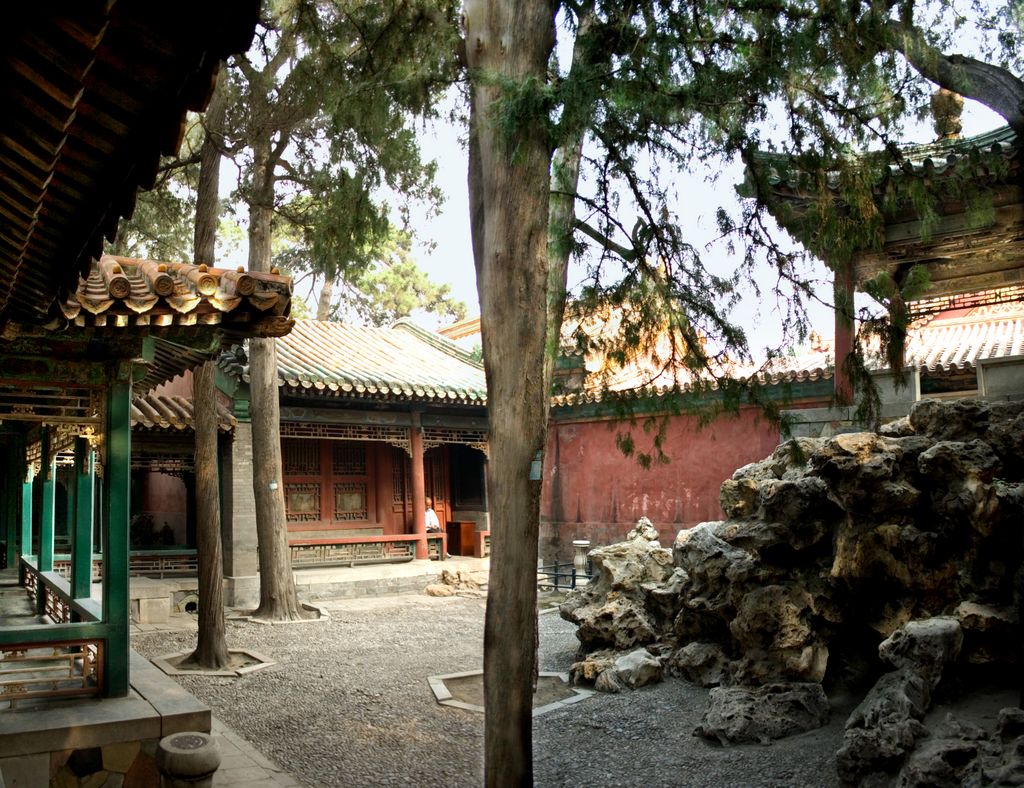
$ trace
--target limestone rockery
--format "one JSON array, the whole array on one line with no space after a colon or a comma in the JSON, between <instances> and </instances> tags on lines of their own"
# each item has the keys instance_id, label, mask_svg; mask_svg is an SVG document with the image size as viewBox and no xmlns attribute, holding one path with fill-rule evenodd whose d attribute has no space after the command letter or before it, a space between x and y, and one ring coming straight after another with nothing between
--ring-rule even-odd
<instances>
[{"instance_id":1,"label":"limestone rockery","mask_svg":"<svg viewBox=\"0 0 1024 788\"><path fill-rule=\"evenodd\" d=\"M592 550L592 582L570 594L560 608L563 617L577 624L581 647L573 678L613 693L658 680L667 672L714 689L699 734L724 743L764 741L823 725L829 714L828 694L839 689L867 694L850 716L835 766L844 783L867 785L1024 784L1022 712L1006 708L994 733L963 725L931 734L921 723L941 682L962 681L982 665L989 677L1016 670L1021 639L1017 616L1024 548L1024 403L919 401L910 416L879 431L786 442L765 460L740 468L720 489L725 519L681 531L670 549L661 546L653 524L642 518L624 542Z\"/></svg>"}]
</instances>

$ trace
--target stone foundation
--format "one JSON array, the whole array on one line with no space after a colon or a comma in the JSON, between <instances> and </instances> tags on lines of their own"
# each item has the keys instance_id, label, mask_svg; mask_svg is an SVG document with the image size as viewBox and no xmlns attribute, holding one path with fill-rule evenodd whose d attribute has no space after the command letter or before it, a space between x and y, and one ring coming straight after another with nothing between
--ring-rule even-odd
<instances>
[{"instance_id":1,"label":"stone foundation","mask_svg":"<svg viewBox=\"0 0 1024 788\"><path fill-rule=\"evenodd\" d=\"M184 731L211 731L211 711L134 651L130 659L131 691L125 698L28 702L22 707L0 711L0 771L0 785L66 788L101 786L121 786L125 788L152 788L161 784L155 758L158 744L163 736Z\"/></svg>"}]
</instances>

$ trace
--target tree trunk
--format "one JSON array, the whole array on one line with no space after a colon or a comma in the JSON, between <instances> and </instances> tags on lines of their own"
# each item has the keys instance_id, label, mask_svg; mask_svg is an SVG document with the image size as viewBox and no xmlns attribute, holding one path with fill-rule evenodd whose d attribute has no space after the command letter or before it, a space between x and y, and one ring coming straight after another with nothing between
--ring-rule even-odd
<instances>
[{"instance_id":1,"label":"tree trunk","mask_svg":"<svg viewBox=\"0 0 1024 788\"><path fill-rule=\"evenodd\" d=\"M287 538L279 423L280 417L275 339L249 339L250 406L253 448L253 480L257 527L258 557L260 576L260 603L253 616L263 619L278 621L306 618L297 596L290 560ZM253 144L253 192L249 197L249 270L257 272L270 272L272 215L274 195L274 166L269 138Z\"/></svg>"},{"instance_id":2,"label":"tree trunk","mask_svg":"<svg viewBox=\"0 0 1024 788\"><path fill-rule=\"evenodd\" d=\"M324 284L319 296L317 309L316 320L321 321L325 321L329 320L330 310L335 284L335 278L329 271L325 276Z\"/></svg>"},{"instance_id":3,"label":"tree trunk","mask_svg":"<svg viewBox=\"0 0 1024 788\"><path fill-rule=\"evenodd\" d=\"M193 381L193 401L195 436L195 461L198 552L199 610L197 647L187 661L208 669L221 669L229 664L229 656L225 636L225 625L223 601L223 579L218 456L218 423L216 407L202 405L216 402L215 367L214 362L207 362L195 370Z\"/></svg>"},{"instance_id":4,"label":"tree trunk","mask_svg":"<svg viewBox=\"0 0 1024 788\"><path fill-rule=\"evenodd\" d=\"M469 181L473 244L481 306L483 348L487 380L491 454L488 475L492 520L492 554L484 637L485 729L485 775L487 785L532 785L532 700L536 668L536 565L539 528L539 479L531 479L531 463L542 448L545 431L545 347L548 275L547 252L550 153L545 121L522 117L512 143L490 115L503 85L510 81L527 89L542 89L554 37L554 7L546 3L521 0L487 3L476 1L465 4L466 51L471 81L471 113Z\"/></svg>"},{"instance_id":5,"label":"tree trunk","mask_svg":"<svg viewBox=\"0 0 1024 788\"><path fill-rule=\"evenodd\" d=\"M215 244L219 221L219 180L223 127L226 113L226 97L222 84L225 77L220 77L203 120L205 135L200 154L200 169L197 190L193 253L194 262L213 265L215 261Z\"/></svg>"},{"instance_id":6,"label":"tree trunk","mask_svg":"<svg viewBox=\"0 0 1024 788\"><path fill-rule=\"evenodd\" d=\"M186 661L206 669L217 670L228 666L229 657L225 636L218 441L218 421L215 407L204 407L200 405L216 403L215 368L213 362L208 362L195 370L193 381L193 420L195 439L195 471L199 597L197 647ZM219 212L218 190L220 162L219 146L213 135L223 124L225 105L223 92L219 87L214 93L205 118L206 134L202 147L194 235L194 262L213 265Z\"/></svg>"}]
</instances>

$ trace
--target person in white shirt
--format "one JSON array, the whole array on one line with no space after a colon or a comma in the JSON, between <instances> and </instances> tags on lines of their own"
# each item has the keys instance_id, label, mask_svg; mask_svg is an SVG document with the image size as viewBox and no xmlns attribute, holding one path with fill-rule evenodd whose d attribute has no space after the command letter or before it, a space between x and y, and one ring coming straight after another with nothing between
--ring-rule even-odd
<instances>
[{"instance_id":1,"label":"person in white shirt","mask_svg":"<svg viewBox=\"0 0 1024 788\"><path fill-rule=\"evenodd\" d=\"M441 528L439 520L437 515L433 508L433 498L427 497L425 501L426 504L425 517L426 532L440 532Z\"/></svg>"}]
</instances>

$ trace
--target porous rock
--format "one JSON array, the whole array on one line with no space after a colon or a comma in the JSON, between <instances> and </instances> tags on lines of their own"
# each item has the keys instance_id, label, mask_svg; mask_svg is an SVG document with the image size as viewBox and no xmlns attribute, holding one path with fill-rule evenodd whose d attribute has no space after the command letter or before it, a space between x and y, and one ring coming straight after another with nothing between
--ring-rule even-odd
<instances>
[{"instance_id":1,"label":"porous rock","mask_svg":"<svg viewBox=\"0 0 1024 788\"><path fill-rule=\"evenodd\" d=\"M841 780L848 785L860 785L872 775L897 772L907 755L927 732L921 722L928 708L930 697L928 682L918 673L908 667L883 675L860 704L853 711L847 721L843 744L836 756L837 771Z\"/></svg>"},{"instance_id":2,"label":"porous rock","mask_svg":"<svg viewBox=\"0 0 1024 788\"><path fill-rule=\"evenodd\" d=\"M731 661L718 643L697 641L687 644L671 653L666 666L671 673L700 686L709 687L717 686L728 682L732 672Z\"/></svg>"},{"instance_id":3,"label":"porous rock","mask_svg":"<svg viewBox=\"0 0 1024 788\"><path fill-rule=\"evenodd\" d=\"M800 732L816 729L827 723L829 716L829 702L820 684L812 683L773 683L758 688L720 687L711 690L708 707L695 733L723 744L760 742L764 743Z\"/></svg>"},{"instance_id":4,"label":"porous rock","mask_svg":"<svg viewBox=\"0 0 1024 788\"><path fill-rule=\"evenodd\" d=\"M678 606L679 586L683 581L673 564L671 551L660 546L657 533L646 518L641 518L626 541L592 550L589 555L594 572L590 583L572 590L560 606L561 616L579 625L576 635L586 649L612 646L621 650L653 642L665 623L671 621Z\"/></svg>"},{"instance_id":5,"label":"porous rock","mask_svg":"<svg viewBox=\"0 0 1024 788\"><path fill-rule=\"evenodd\" d=\"M679 531L668 559L648 522L640 523L623 545L595 550L598 579L562 605L562 615L580 624L579 635L585 652L615 646L619 653L641 646L664 656L667 670L702 684L724 683L740 689L782 681L850 681L853 688L877 678L888 660L899 668L883 675L850 719L838 766L848 782L890 784L924 732L921 721L937 682L967 663L1011 665L1021 632L1014 614L1017 597L1024 596L1024 547L1020 524L1024 519L1024 403L934 401L917 402L908 418L881 433L854 433L785 443L764 460L739 468L721 488L722 519ZM891 637L879 655L877 645Z\"/></svg>"},{"instance_id":6,"label":"porous rock","mask_svg":"<svg viewBox=\"0 0 1024 788\"><path fill-rule=\"evenodd\" d=\"M600 673L595 682L595 689L604 692L618 692L624 689L633 689L661 681L663 676L663 669L660 661L645 649L640 648L616 658L613 663Z\"/></svg>"},{"instance_id":7,"label":"porous rock","mask_svg":"<svg viewBox=\"0 0 1024 788\"><path fill-rule=\"evenodd\" d=\"M953 788L970 784L977 785L982 778L983 766L986 760L999 758L1001 748L990 740L985 731L978 727L948 717L938 729L921 743L908 758L900 771L896 785L900 788L936 788L943 785Z\"/></svg>"},{"instance_id":8,"label":"porous rock","mask_svg":"<svg viewBox=\"0 0 1024 788\"><path fill-rule=\"evenodd\" d=\"M898 668L913 670L928 682L929 689L933 689L938 685L945 667L958 657L963 640L962 630L957 620L951 617L936 617L928 619L909 622L879 645L879 655L882 660Z\"/></svg>"}]
</instances>

